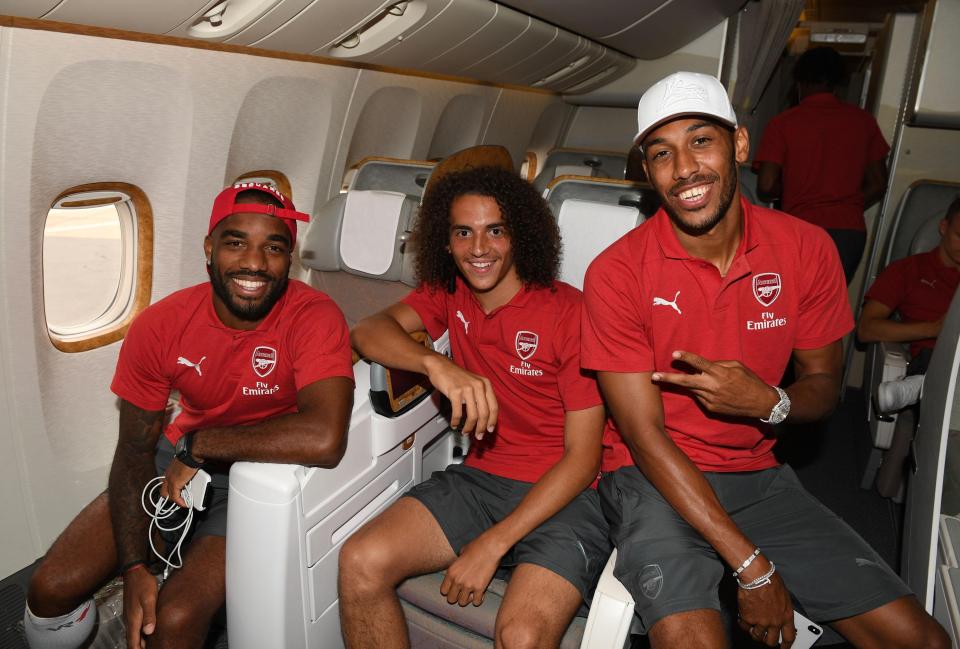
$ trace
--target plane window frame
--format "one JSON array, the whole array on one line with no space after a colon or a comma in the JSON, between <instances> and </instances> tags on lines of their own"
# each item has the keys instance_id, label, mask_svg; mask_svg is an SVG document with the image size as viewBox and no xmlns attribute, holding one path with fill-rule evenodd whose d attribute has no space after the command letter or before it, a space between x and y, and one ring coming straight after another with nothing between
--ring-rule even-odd
<instances>
[{"instance_id":1,"label":"plane window frame","mask_svg":"<svg viewBox=\"0 0 960 649\"><path fill-rule=\"evenodd\" d=\"M86 209L98 206L115 205L120 226L121 250L121 266L119 283L111 303L100 315L85 323L69 326L52 326L47 318L47 306L44 298L43 315L49 339L55 348L62 352L73 353L88 351L122 340L133 319L150 304L153 273L153 217L151 205L144 191L136 185L123 182L101 182L74 186L60 193L52 202L49 209ZM43 232L46 240L46 217Z\"/></svg>"}]
</instances>

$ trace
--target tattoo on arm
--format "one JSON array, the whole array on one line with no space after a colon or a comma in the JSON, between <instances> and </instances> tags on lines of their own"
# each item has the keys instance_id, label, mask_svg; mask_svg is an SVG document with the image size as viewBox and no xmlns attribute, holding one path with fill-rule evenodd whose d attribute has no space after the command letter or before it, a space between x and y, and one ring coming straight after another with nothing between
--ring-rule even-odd
<instances>
[{"instance_id":1,"label":"tattoo on arm","mask_svg":"<svg viewBox=\"0 0 960 649\"><path fill-rule=\"evenodd\" d=\"M154 456L156 444L163 427L164 411L145 411L125 401L121 401L119 439L109 477L109 500L111 521L117 548L118 565L124 565L135 560L148 560L148 539L149 519L141 507L141 493L147 481L155 476Z\"/></svg>"}]
</instances>

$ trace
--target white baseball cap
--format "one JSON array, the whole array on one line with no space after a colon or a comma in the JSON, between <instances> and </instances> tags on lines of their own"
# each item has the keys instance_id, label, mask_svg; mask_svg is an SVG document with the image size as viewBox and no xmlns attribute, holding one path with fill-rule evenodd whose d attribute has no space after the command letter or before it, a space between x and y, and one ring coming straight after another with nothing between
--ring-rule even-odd
<instances>
[{"instance_id":1,"label":"white baseball cap","mask_svg":"<svg viewBox=\"0 0 960 649\"><path fill-rule=\"evenodd\" d=\"M638 104L638 132L634 139L634 143L640 143L649 132L663 123L678 116L704 115L715 119L733 128L737 128L737 118L724 87L717 78L705 74L681 71L672 74L657 82L644 93Z\"/></svg>"}]
</instances>

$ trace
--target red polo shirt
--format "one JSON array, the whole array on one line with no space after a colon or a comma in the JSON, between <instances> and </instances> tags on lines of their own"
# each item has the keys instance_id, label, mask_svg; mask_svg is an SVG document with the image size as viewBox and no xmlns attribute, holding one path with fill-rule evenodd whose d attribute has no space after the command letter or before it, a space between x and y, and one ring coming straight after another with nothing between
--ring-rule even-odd
<instances>
[{"instance_id":1,"label":"red polo shirt","mask_svg":"<svg viewBox=\"0 0 960 649\"><path fill-rule=\"evenodd\" d=\"M592 263L586 275L582 362L585 368L617 372L683 371L673 365L672 352L678 349L695 353L709 360L739 360L769 385L779 384L793 349L815 349L834 342L852 329L853 323L845 283L836 249L825 231L787 215L742 201L744 230L742 239L726 278L710 263L691 256L679 243L667 214L662 210L613 244ZM662 385L665 431L702 471L755 471L777 465L771 450L775 442L770 426L757 420L709 415L686 390ZM618 460L606 470L634 463L621 440L612 453Z\"/></svg>"},{"instance_id":2,"label":"red polo shirt","mask_svg":"<svg viewBox=\"0 0 960 649\"><path fill-rule=\"evenodd\" d=\"M286 292L254 331L241 331L224 326L214 311L211 284L204 283L174 293L144 310L133 322L123 342L111 389L117 396L147 411L164 410L171 390L179 390L182 412L167 427L164 434L173 445L186 432L216 427L248 425L297 410L296 394L302 387L319 380L336 376L353 377L349 334L342 312L328 296L298 281L290 280Z\"/></svg>"},{"instance_id":3,"label":"red polo shirt","mask_svg":"<svg viewBox=\"0 0 960 649\"><path fill-rule=\"evenodd\" d=\"M768 124L753 162L774 162L782 167L782 207L785 212L825 228L838 229L865 230L862 184L866 164L883 159L890 150L873 116L856 106L841 101L830 93L819 93L804 98L799 105L776 116Z\"/></svg>"},{"instance_id":4,"label":"red polo shirt","mask_svg":"<svg viewBox=\"0 0 960 649\"><path fill-rule=\"evenodd\" d=\"M895 261L882 271L865 296L865 300L875 300L898 312L904 322L930 322L942 318L947 312L960 280L960 271L944 265L940 259L938 247L928 252L911 256ZM930 338L909 343L911 356L916 356L921 349L935 347L936 338Z\"/></svg>"},{"instance_id":5,"label":"red polo shirt","mask_svg":"<svg viewBox=\"0 0 960 649\"><path fill-rule=\"evenodd\" d=\"M487 314L462 279L458 278L455 293L419 287L402 300L417 312L430 335L436 338L449 329L452 354L458 365L490 380L499 404L498 424L494 433L472 443L466 464L498 476L533 483L561 459L564 451L565 412L586 409L602 403L596 380L580 370L580 326L582 295L575 287L555 281L552 288L524 287L506 304Z\"/></svg>"}]
</instances>

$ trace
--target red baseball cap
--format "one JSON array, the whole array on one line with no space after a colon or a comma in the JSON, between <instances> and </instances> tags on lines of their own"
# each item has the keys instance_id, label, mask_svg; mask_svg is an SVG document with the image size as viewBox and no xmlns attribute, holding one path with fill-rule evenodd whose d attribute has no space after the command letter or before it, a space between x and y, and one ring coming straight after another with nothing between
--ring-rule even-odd
<instances>
[{"instance_id":1,"label":"red baseball cap","mask_svg":"<svg viewBox=\"0 0 960 649\"><path fill-rule=\"evenodd\" d=\"M309 222L309 215L296 211L293 202L278 191L275 187L265 184L253 182L240 182L221 191L214 200L208 231L208 236L222 220L234 214L241 213L252 213L267 214L283 220L291 233L291 248L296 242L297 230L296 221ZM266 193L282 203L283 208L253 203L236 203L236 198L239 193L252 190Z\"/></svg>"}]
</instances>

